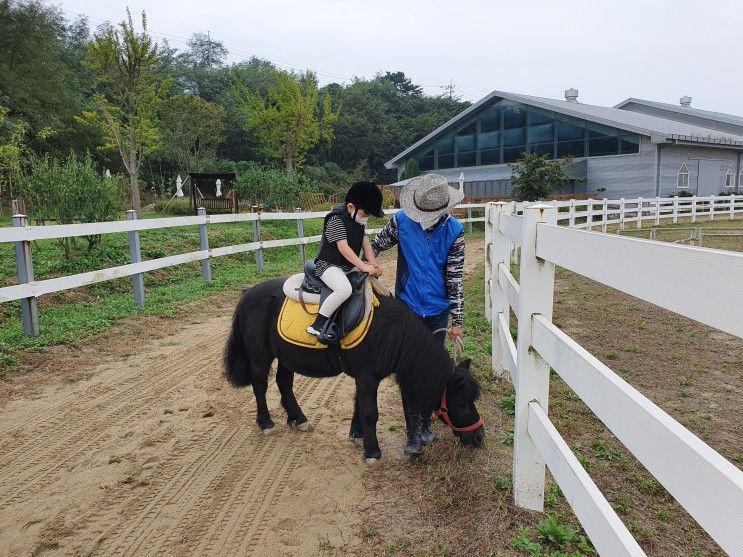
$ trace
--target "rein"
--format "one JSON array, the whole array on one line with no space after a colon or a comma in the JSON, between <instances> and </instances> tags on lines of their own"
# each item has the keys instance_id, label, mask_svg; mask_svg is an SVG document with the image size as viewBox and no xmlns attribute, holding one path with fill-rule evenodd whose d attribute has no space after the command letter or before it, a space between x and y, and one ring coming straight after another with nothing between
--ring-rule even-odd
<instances>
[{"instance_id":1,"label":"rein","mask_svg":"<svg viewBox=\"0 0 743 557\"><path fill-rule=\"evenodd\" d=\"M456 427L449 417L446 398L446 385L441 396L440 407L433 413L455 432L467 432L472 431L484 426L484 423L481 417L476 423L466 427ZM460 336L452 343L453 359L455 365L459 364L463 350L463 342ZM433 332L434 335L440 332L448 332L448 328L440 328Z\"/></svg>"},{"instance_id":2,"label":"rein","mask_svg":"<svg viewBox=\"0 0 743 557\"><path fill-rule=\"evenodd\" d=\"M449 418L446 399L446 386L442 393L440 405L439 409L435 410L434 414L438 417L449 427L455 432L461 432L461 433L473 431L485 425L481 417L476 423L466 427L456 427Z\"/></svg>"}]
</instances>

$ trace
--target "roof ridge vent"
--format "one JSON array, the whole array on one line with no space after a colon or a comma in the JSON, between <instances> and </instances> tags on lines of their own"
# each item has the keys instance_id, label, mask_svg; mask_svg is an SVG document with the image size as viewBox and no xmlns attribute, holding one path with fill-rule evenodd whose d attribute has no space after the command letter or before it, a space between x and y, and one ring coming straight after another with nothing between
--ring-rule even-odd
<instances>
[{"instance_id":1,"label":"roof ridge vent","mask_svg":"<svg viewBox=\"0 0 743 557\"><path fill-rule=\"evenodd\" d=\"M579 91L572 87L564 92L566 101L569 102L577 103L578 101L578 97Z\"/></svg>"},{"instance_id":2,"label":"roof ridge vent","mask_svg":"<svg viewBox=\"0 0 743 557\"><path fill-rule=\"evenodd\" d=\"M687 107L687 108L691 107L692 98L690 96L686 95L680 99L680 105L683 107Z\"/></svg>"}]
</instances>

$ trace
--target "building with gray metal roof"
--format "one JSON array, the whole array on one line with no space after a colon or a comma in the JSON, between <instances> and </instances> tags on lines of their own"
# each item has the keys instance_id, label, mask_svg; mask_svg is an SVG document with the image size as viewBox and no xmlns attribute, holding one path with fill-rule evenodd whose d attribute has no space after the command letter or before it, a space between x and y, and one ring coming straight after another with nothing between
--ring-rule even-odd
<instances>
[{"instance_id":1,"label":"building with gray metal roof","mask_svg":"<svg viewBox=\"0 0 743 557\"><path fill-rule=\"evenodd\" d=\"M495 91L483 98L388 161L385 167L397 170L400 178L408 160L414 158L423 173L438 172L454 183L463 174L465 193L471 197L505 196L510 193L511 168L507 165L517 160L525 152L545 154L550 158L573 157L574 163L569 169L571 183L566 185L565 193L586 193L603 197L671 196L683 191L699 195L706 195L743 190L743 117L690 108L691 99L684 96L679 107L631 98L612 108L578 103L578 90L568 89L563 100Z\"/></svg>"}]
</instances>

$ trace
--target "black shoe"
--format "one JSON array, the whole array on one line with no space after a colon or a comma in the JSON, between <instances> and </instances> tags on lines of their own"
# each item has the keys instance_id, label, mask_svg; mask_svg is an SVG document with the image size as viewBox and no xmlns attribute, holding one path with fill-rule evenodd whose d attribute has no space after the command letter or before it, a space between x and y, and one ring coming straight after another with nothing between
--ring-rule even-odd
<instances>
[{"instance_id":1,"label":"black shoe","mask_svg":"<svg viewBox=\"0 0 743 557\"><path fill-rule=\"evenodd\" d=\"M307 331L314 335L322 345L335 345L339 343L338 328L336 324L328 320L325 325L319 333L320 334L316 334L310 329L316 330L314 326L308 327Z\"/></svg>"},{"instance_id":2,"label":"black shoe","mask_svg":"<svg viewBox=\"0 0 743 557\"><path fill-rule=\"evenodd\" d=\"M431 427L431 420L430 415L426 417L419 417L421 424L420 431L420 435L421 441L423 445L427 445L431 444L437 440L437 438Z\"/></svg>"}]
</instances>

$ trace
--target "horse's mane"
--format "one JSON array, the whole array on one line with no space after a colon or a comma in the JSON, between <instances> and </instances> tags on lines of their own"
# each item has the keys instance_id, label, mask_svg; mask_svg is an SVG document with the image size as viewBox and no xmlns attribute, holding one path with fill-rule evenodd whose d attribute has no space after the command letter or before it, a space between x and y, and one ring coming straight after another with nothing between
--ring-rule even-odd
<instances>
[{"instance_id":1,"label":"horse's mane","mask_svg":"<svg viewBox=\"0 0 743 557\"><path fill-rule=\"evenodd\" d=\"M438 404L440 396L453 369L453 363L448 353L419 319L401 301L388 297L380 297L380 305L374 316L373 337L367 341L367 346L376 352L375 356L380 364L380 369L396 373L397 380L403 394L412 408L431 412Z\"/></svg>"}]
</instances>

